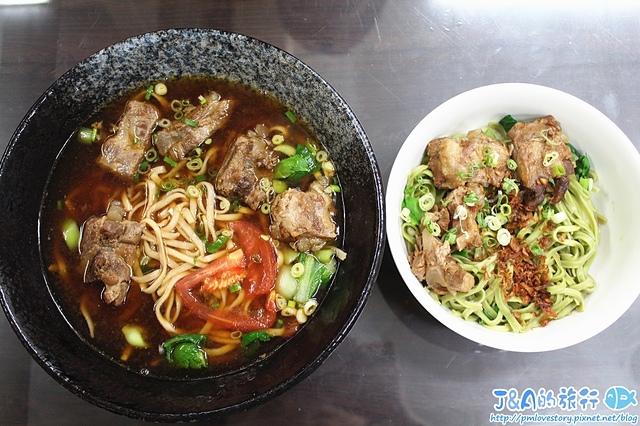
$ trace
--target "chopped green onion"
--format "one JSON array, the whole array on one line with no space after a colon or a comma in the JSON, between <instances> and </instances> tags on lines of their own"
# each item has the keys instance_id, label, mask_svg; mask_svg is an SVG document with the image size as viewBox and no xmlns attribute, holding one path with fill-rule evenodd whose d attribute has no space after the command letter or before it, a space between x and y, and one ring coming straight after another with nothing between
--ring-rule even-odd
<instances>
[{"instance_id":1,"label":"chopped green onion","mask_svg":"<svg viewBox=\"0 0 640 426\"><path fill-rule=\"evenodd\" d=\"M456 238L457 230L456 228L452 228L448 230L442 235L441 240L448 243L452 245L456 243Z\"/></svg>"},{"instance_id":2,"label":"chopped green onion","mask_svg":"<svg viewBox=\"0 0 640 426\"><path fill-rule=\"evenodd\" d=\"M145 152L145 160L149 162L150 163L152 163L158 159L158 153L154 147L151 148Z\"/></svg>"},{"instance_id":3,"label":"chopped green onion","mask_svg":"<svg viewBox=\"0 0 640 426\"><path fill-rule=\"evenodd\" d=\"M175 167L177 166L177 162L171 158L167 156L166 155L163 159L164 162L173 167Z\"/></svg>"},{"instance_id":4,"label":"chopped green onion","mask_svg":"<svg viewBox=\"0 0 640 426\"><path fill-rule=\"evenodd\" d=\"M556 151L550 151L545 154L543 161L543 166L547 167L551 165L559 156L558 152Z\"/></svg>"},{"instance_id":5,"label":"chopped green onion","mask_svg":"<svg viewBox=\"0 0 640 426\"><path fill-rule=\"evenodd\" d=\"M186 190L187 196L191 198L199 198L202 194L199 188L194 185L189 185Z\"/></svg>"},{"instance_id":6,"label":"chopped green onion","mask_svg":"<svg viewBox=\"0 0 640 426\"><path fill-rule=\"evenodd\" d=\"M185 121L183 122L193 128L197 127L198 126L198 122L189 118L187 118L185 117L183 121Z\"/></svg>"},{"instance_id":7,"label":"chopped green onion","mask_svg":"<svg viewBox=\"0 0 640 426\"><path fill-rule=\"evenodd\" d=\"M304 263L299 262L292 265L291 270L291 274L294 278L298 278L302 276L304 274L305 268L303 264Z\"/></svg>"},{"instance_id":8,"label":"chopped green onion","mask_svg":"<svg viewBox=\"0 0 640 426\"><path fill-rule=\"evenodd\" d=\"M502 214L508 217L511 213L512 210L510 205L508 204L501 204L499 208L501 214Z\"/></svg>"},{"instance_id":9,"label":"chopped green onion","mask_svg":"<svg viewBox=\"0 0 640 426\"><path fill-rule=\"evenodd\" d=\"M559 224L568 219L567 215L564 211L560 211L560 212L553 214L550 219L555 224Z\"/></svg>"},{"instance_id":10,"label":"chopped green onion","mask_svg":"<svg viewBox=\"0 0 640 426\"><path fill-rule=\"evenodd\" d=\"M566 174L566 171L563 165L561 164L555 164L552 168L552 173L556 176L558 177L563 176Z\"/></svg>"},{"instance_id":11,"label":"chopped green onion","mask_svg":"<svg viewBox=\"0 0 640 426\"><path fill-rule=\"evenodd\" d=\"M335 251L331 248L325 248L315 252L315 254L318 260L324 264L326 264L330 262L333 258Z\"/></svg>"},{"instance_id":12,"label":"chopped green onion","mask_svg":"<svg viewBox=\"0 0 640 426\"><path fill-rule=\"evenodd\" d=\"M62 230L63 238L65 242L69 249L73 251L77 250L80 238L80 231L78 226L76 222L71 219L67 219L62 226Z\"/></svg>"},{"instance_id":13,"label":"chopped green onion","mask_svg":"<svg viewBox=\"0 0 640 426\"><path fill-rule=\"evenodd\" d=\"M154 85L149 85L145 94L145 100L149 100L150 99L152 94L154 90Z\"/></svg>"},{"instance_id":14,"label":"chopped green onion","mask_svg":"<svg viewBox=\"0 0 640 426\"><path fill-rule=\"evenodd\" d=\"M412 217L412 213L411 209L407 207L403 207L401 210L400 214L401 220L402 218L404 222L409 223L417 223L417 221L414 221ZM414 200L416 200L412 198L408 198Z\"/></svg>"},{"instance_id":15,"label":"chopped green onion","mask_svg":"<svg viewBox=\"0 0 640 426\"><path fill-rule=\"evenodd\" d=\"M229 292L231 293L235 293L241 290L241 285L238 283L233 283L229 288Z\"/></svg>"},{"instance_id":16,"label":"chopped green onion","mask_svg":"<svg viewBox=\"0 0 640 426\"><path fill-rule=\"evenodd\" d=\"M468 215L468 211L464 205L458 205L455 210L453 217L453 219L457 219L464 220L466 219Z\"/></svg>"},{"instance_id":17,"label":"chopped green onion","mask_svg":"<svg viewBox=\"0 0 640 426\"><path fill-rule=\"evenodd\" d=\"M470 193L466 195L463 199L464 203L469 206L476 206L474 205L480 201L480 200L477 194L473 191L470 192Z\"/></svg>"},{"instance_id":18,"label":"chopped green onion","mask_svg":"<svg viewBox=\"0 0 640 426\"><path fill-rule=\"evenodd\" d=\"M138 169L138 173L142 173L143 174L149 171L150 168L149 163L147 160L145 160L139 165Z\"/></svg>"},{"instance_id":19,"label":"chopped green onion","mask_svg":"<svg viewBox=\"0 0 640 426\"><path fill-rule=\"evenodd\" d=\"M496 231L500 229L502 225L500 221L497 217L492 215L489 215L485 217L485 222L487 226L490 230Z\"/></svg>"},{"instance_id":20,"label":"chopped green onion","mask_svg":"<svg viewBox=\"0 0 640 426\"><path fill-rule=\"evenodd\" d=\"M166 192L170 191L176 188L176 184L174 182L170 181L164 181L161 186L160 189L161 191Z\"/></svg>"},{"instance_id":21,"label":"chopped green onion","mask_svg":"<svg viewBox=\"0 0 640 426\"><path fill-rule=\"evenodd\" d=\"M498 163L499 155L498 153L490 153L492 154L485 155L483 164L487 167L496 167Z\"/></svg>"},{"instance_id":22,"label":"chopped green onion","mask_svg":"<svg viewBox=\"0 0 640 426\"><path fill-rule=\"evenodd\" d=\"M542 218L545 219L550 219L554 213L554 211L553 207L549 204L545 204L542 209Z\"/></svg>"},{"instance_id":23,"label":"chopped green onion","mask_svg":"<svg viewBox=\"0 0 640 426\"><path fill-rule=\"evenodd\" d=\"M499 244L503 245L501 246L506 246L510 243L511 239L511 235L509 231L504 228L502 228L498 230L496 234L496 238Z\"/></svg>"},{"instance_id":24,"label":"chopped green onion","mask_svg":"<svg viewBox=\"0 0 640 426\"><path fill-rule=\"evenodd\" d=\"M285 144L281 144L274 147L274 151L280 152L290 157L294 156L296 153L296 151L294 147L290 145Z\"/></svg>"},{"instance_id":25,"label":"chopped green onion","mask_svg":"<svg viewBox=\"0 0 640 426\"><path fill-rule=\"evenodd\" d=\"M509 218L504 214L500 212L501 213L498 213L494 216L497 218L501 225L502 225L506 224L509 220Z\"/></svg>"},{"instance_id":26,"label":"chopped green onion","mask_svg":"<svg viewBox=\"0 0 640 426\"><path fill-rule=\"evenodd\" d=\"M297 118L293 112L289 110L288 109L285 113L285 115L292 123L297 121Z\"/></svg>"},{"instance_id":27,"label":"chopped green onion","mask_svg":"<svg viewBox=\"0 0 640 426\"><path fill-rule=\"evenodd\" d=\"M515 194L517 194L519 190L519 187L515 180L508 178L504 178L502 187L506 194L508 194L512 191L515 191Z\"/></svg>"},{"instance_id":28,"label":"chopped green onion","mask_svg":"<svg viewBox=\"0 0 640 426\"><path fill-rule=\"evenodd\" d=\"M580 185L585 189L590 192L593 188L593 179L591 178L582 178L582 176L579 180Z\"/></svg>"},{"instance_id":29,"label":"chopped green onion","mask_svg":"<svg viewBox=\"0 0 640 426\"><path fill-rule=\"evenodd\" d=\"M288 188L287 184L283 181L278 179L273 179L272 184L275 193L278 194L283 192L287 190Z\"/></svg>"},{"instance_id":30,"label":"chopped green onion","mask_svg":"<svg viewBox=\"0 0 640 426\"><path fill-rule=\"evenodd\" d=\"M305 315L309 316L313 314L316 310L318 306L318 302L314 299L313 298L308 300L304 305L302 309Z\"/></svg>"},{"instance_id":31,"label":"chopped green onion","mask_svg":"<svg viewBox=\"0 0 640 426\"><path fill-rule=\"evenodd\" d=\"M163 96L167 94L168 90L167 86L163 83L157 83L154 88L154 92L158 95Z\"/></svg>"},{"instance_id":32,"label":"chopped green onion","mask_svg":"<svg viewBox=\"0 0 640 426\"><path fill-rule=\"evenodd\" d=\"M264 177L260 179L258 183L261 190L266 191L268 191L271 187L272 186L271 182L268 177Z\"/></svg>"},{"instance_id":33,"label":"chopped green onion","mask_svg":"<svg viewBox=\"0 0 640 426\"><path fill-rule=\"evenodd\" d=\"M186 165L187 168L192 171L198 171L202 168L203 164L203 160L199 157L195 157L188 161Z\"/></svg>"},{"instance_id":34,"label":"chopped green onion","mask_svg":"<svg viewBox=\"0 0 640 426\"><path fill-rule=\"evenodd\" d=\"M182 109L182 104L180 100L176 99L175 99L171 101L170 105L171 109L175 112L183 110Z\"/></svg>"},{"instance_id":35,"label":"chopped green onion","mask_svg":"<svg viewBox=\"0 0 640 426\"><path fill-rule=\"evenodd\" d=\"M268 203L263 203L260 207L260 211L264 214L266 215L270 214L270 204Z\"/></svg>"},{"instance_id":36,"label":"chopped green onion","mask_svg":"<svg viewBox=\"0 0 640 426\"><path fill-rule=\"evenodd\" d=\"M203 105L207 103L207 99L204 96L200 95L199 94L198 99L201 105Z\"/></svg>"},{"instance_id":37,"label":"chopped green onion","mask_svg":"<svg viewBox=\"0 0 640 426\"><path fill-rule=\"evenodd\" d=\"M471 179L473 177L473 173L468 171L459 171L455 173L457 174L457 175L460 179L465 180Z\"/></svg>"},{"instance_id":38,"label":"chopped green onion","mask_svg":"<svg viewBox=\"0 0 640 426\"><path fill-rule=\"evenodd\" d=\"M57 210L62 210L63 208L63 201L61 200L57 200L56 204Z\"/></svg>"},{"instance_id":39,"label":"chopped green onion","mask_svg":"<svg viewBox=\"0 0 640 426\"><path fill-rule=\"evenodd\" d=\"M128 324L123 326L121 330L124 335L126 340L131 346L139 348L147 348L148 344L145 340L143 334L143 328L137 325Z\"/></svg>"},{"instance_id":40,"label":"chopped green onion","mask_svg":"<svg viewBox=\"0 0 640 426\"><path fill-rule=\"evenodd\" d=\"M193 149L188 155L189 158L200 157L201 157L202 153L202 149L201 147L197 147Z\"/></svg>"},{"instance_id":41,"label":"chopped green onion","mask_svg":"<svg viewBox=\"0 0 640 426\"><path fill-rule=\"evenodd\" d=\"M435 197L431 192L427 192L419 198L418 202L420 209L426 212L432 209L435 203Z\"/></svg>"},{"instance_id":42,"label":"chopped green onion","mask_svg":"<svg viewBox=\"0 0 640 426\"><path fill-rule=\"evenodd\" d=\"M82 127L78 129L77 138L78 142L88 145L92 144L96 140L97 136L97 128L92 128Z\"/></svg>"},{"instance_id":43,"label":"chopped green onion","mask_svg":"<svg viewBox=\"0 0 640 426\"><path fill-rule=\"evenodd\" d=\"M206 244L206 249L208 253L215 253L221 249L227 243L229 238L226 236L222 234L218 236L216 240L210 243Z\"/></svg>"},{"instance_id":44,"label":"chopped green onion","mask_svg":"<svg viewBox=\"0 0 640 426\"><path fill-rule=\"evenodd\" d=\"M284 141L284 136L281 134L275 134L272 138L272 140L271 140L274 145L279 145L283 143Z\"/></svg>"},{"instance_id":45,"label":"chopped green onion","mask_svg":"<svg viewBox=\"0 0 640 426\"><path fill-rule=\"evenodd\" d=\"M515 160L511 159L510 158L507 162L507 168L510 170L515 171L517 168L517 164Z\"/></svg>"},{"instance_id":46,"label":"chopped green onion","mask_svg":"<svg viewBox=\"0 0 640 426\"><path fill-rule=\"evenodd\" d=\"M429 233L436 237L439 237L441 233L441 228L437 222L433 222L430 218L426 217L428 219L425 224L424 223L425 227L429 232Z\"/></svg>"},{"instance_id":47,"label":"chopped green onion","mask_svg":"<svg viewBox=\"0 0 640 426\"><path fill-rule=\"evenodd\" d=\"M489 236L485 236L482 241L484 247L490 249L495 247L498 243L496 239L492 236L488 235Z\"/></svg>"},{"instance_id":48,"label":"chopped green onion","mask_svg":"<svg viewBox=\"0 0 640 426\"><path fill-rule=\"evenodd\" d=\"M544 250L542 249L538 243L535 243L530 246L531 253L537 256L540 256L544 254Z\"/></svg>"},{"instance_id":49,"label":"chopped green onion","mask_svg":"<svg viewBox=\"0 0 640 426\"><path fill-rule=\"evenodd\" d=\"M323 163L323 162L328 160L328 154L326 151L322 150L318 150L315 154L315 157L318 162Z\"/></svg>"}]
</instances>

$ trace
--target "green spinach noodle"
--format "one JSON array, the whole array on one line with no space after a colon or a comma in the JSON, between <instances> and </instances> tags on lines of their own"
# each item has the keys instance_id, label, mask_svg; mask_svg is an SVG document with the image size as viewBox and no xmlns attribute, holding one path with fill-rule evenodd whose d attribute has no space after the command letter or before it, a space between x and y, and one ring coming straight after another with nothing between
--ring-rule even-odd
<instances>
[{"instance_id":1,"label":"green spinach noodle","mask_svg":"<svg viewBox=\"0 0 640 426\"><path fill-rule=\"evenodd\" d=\"M523 123L507 115L501 121L467 133L429 141L422 163L408 174L401 208L402 232L408 251L412 271L433 298L454 315L496 331L525 332L584 309L586 296L595 290L596 282L588 273L596 256L599 240L599 226L607 220L595 210L591 196L597 193L597 174L591 169L588 157L573 147L552 115Z\"/></svg>"}]
</instances>

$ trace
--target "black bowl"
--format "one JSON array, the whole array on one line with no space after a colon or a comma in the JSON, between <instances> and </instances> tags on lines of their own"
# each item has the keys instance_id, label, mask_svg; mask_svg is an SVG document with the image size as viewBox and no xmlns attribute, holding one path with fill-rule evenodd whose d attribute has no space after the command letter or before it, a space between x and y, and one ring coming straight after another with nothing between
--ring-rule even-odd
<instances>
[{"instance_id":1,"label":"black bowl","mask_svg":"<svg viewBox=\"0 0 640 426\"><path fill-rule=\"evenodd\" d=\"M349 332L364 307L380 267L384 245L384 214L381 178L371 145L355 115L334 89L315 72L291 55L266 43L238 34L199 29L180 29L144 34L113 45L91 56L63 75L44 93L27 114L14 134L0 164L0 212L3 218L3 235L0 241L0 295L3 308L15 332L34 359L54 378L73 393L98 406L131 417L156 421L183 421L211 419L241 411L281 394L307 376L324 361ZM288 341L264 359L231 372L192 380L181 380L144 376L121 366L86 344L65 319L49 288L39 248L39 216L48 180L57 156L74 131L102 106L143 83L168 76L206 75L222 77L252 86L271 94L305 118L311 129L330 152L341 180L344 210L344 246L349 255L341 265L319 311Z\"/></svg>"}]
</instances>

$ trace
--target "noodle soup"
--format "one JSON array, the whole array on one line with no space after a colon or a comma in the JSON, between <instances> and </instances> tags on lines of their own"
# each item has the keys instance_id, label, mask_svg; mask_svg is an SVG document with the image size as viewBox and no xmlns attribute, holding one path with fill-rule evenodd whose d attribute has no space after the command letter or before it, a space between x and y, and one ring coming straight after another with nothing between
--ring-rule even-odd
<instances>
[{"instance_id":1,"label":"noodle soup","mask_svg":"<svg viewBox=\"0 0 640 426\"><path fill-rule=\"evenodd\" d=\"M53 172L44 207L42 252L52 290L62 311L76 331L97 350L132 369L148 374L183 375L195 371L225 370L262 355L292 336L321 305L321 300L341 260L347 255L339 247L341 231L340 187L330 155L294 113L272 98L223 80L184 78L153 83L110 105L90 120L67 144Z\"/></svg>"}]
</instances>

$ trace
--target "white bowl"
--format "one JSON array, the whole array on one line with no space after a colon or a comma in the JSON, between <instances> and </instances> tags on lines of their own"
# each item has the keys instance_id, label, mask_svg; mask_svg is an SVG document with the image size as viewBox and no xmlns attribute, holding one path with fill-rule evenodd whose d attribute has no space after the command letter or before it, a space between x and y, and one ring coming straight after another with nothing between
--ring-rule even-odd
<instances>
[{"instance_id":1,"label":"white bowl","mask_svg":"<svg viewBox=\"0 0 640 426\"><path fill-rule=\"evenodd\" d=\"M430 113L415 127L402 146L394 163L387 186L386 201L388 242L396 265L409 290L430 314L453 331L477 343L499 349L521 352L540 352L564 348L584 341L604 330L618 319L632 304L640 292L637 282L636 260L631 254L637 252L637 242L640 236L640 221L634 220L640 212L640 200L636 194L640 180L640 155L625 134L606 116L585 102L561 91L531 84L508 83L485 86L465 92L445 102ZM589 156L592 167L598 175L600 191L593 198L596 209L608 219L600 228L601 239L596 258L589 271L596 281L597 289L585 298L585 310L524 333L498 332L456 317L434 300L412 273L407 259L408 253L400 231L400 217L401 203L408 173L419 164L427 143L434 138L460 133L486 125L489 121L498 121L508 113L522 121L550 114L555 116L575 147Z\"/></svg>"}]
</instances>

